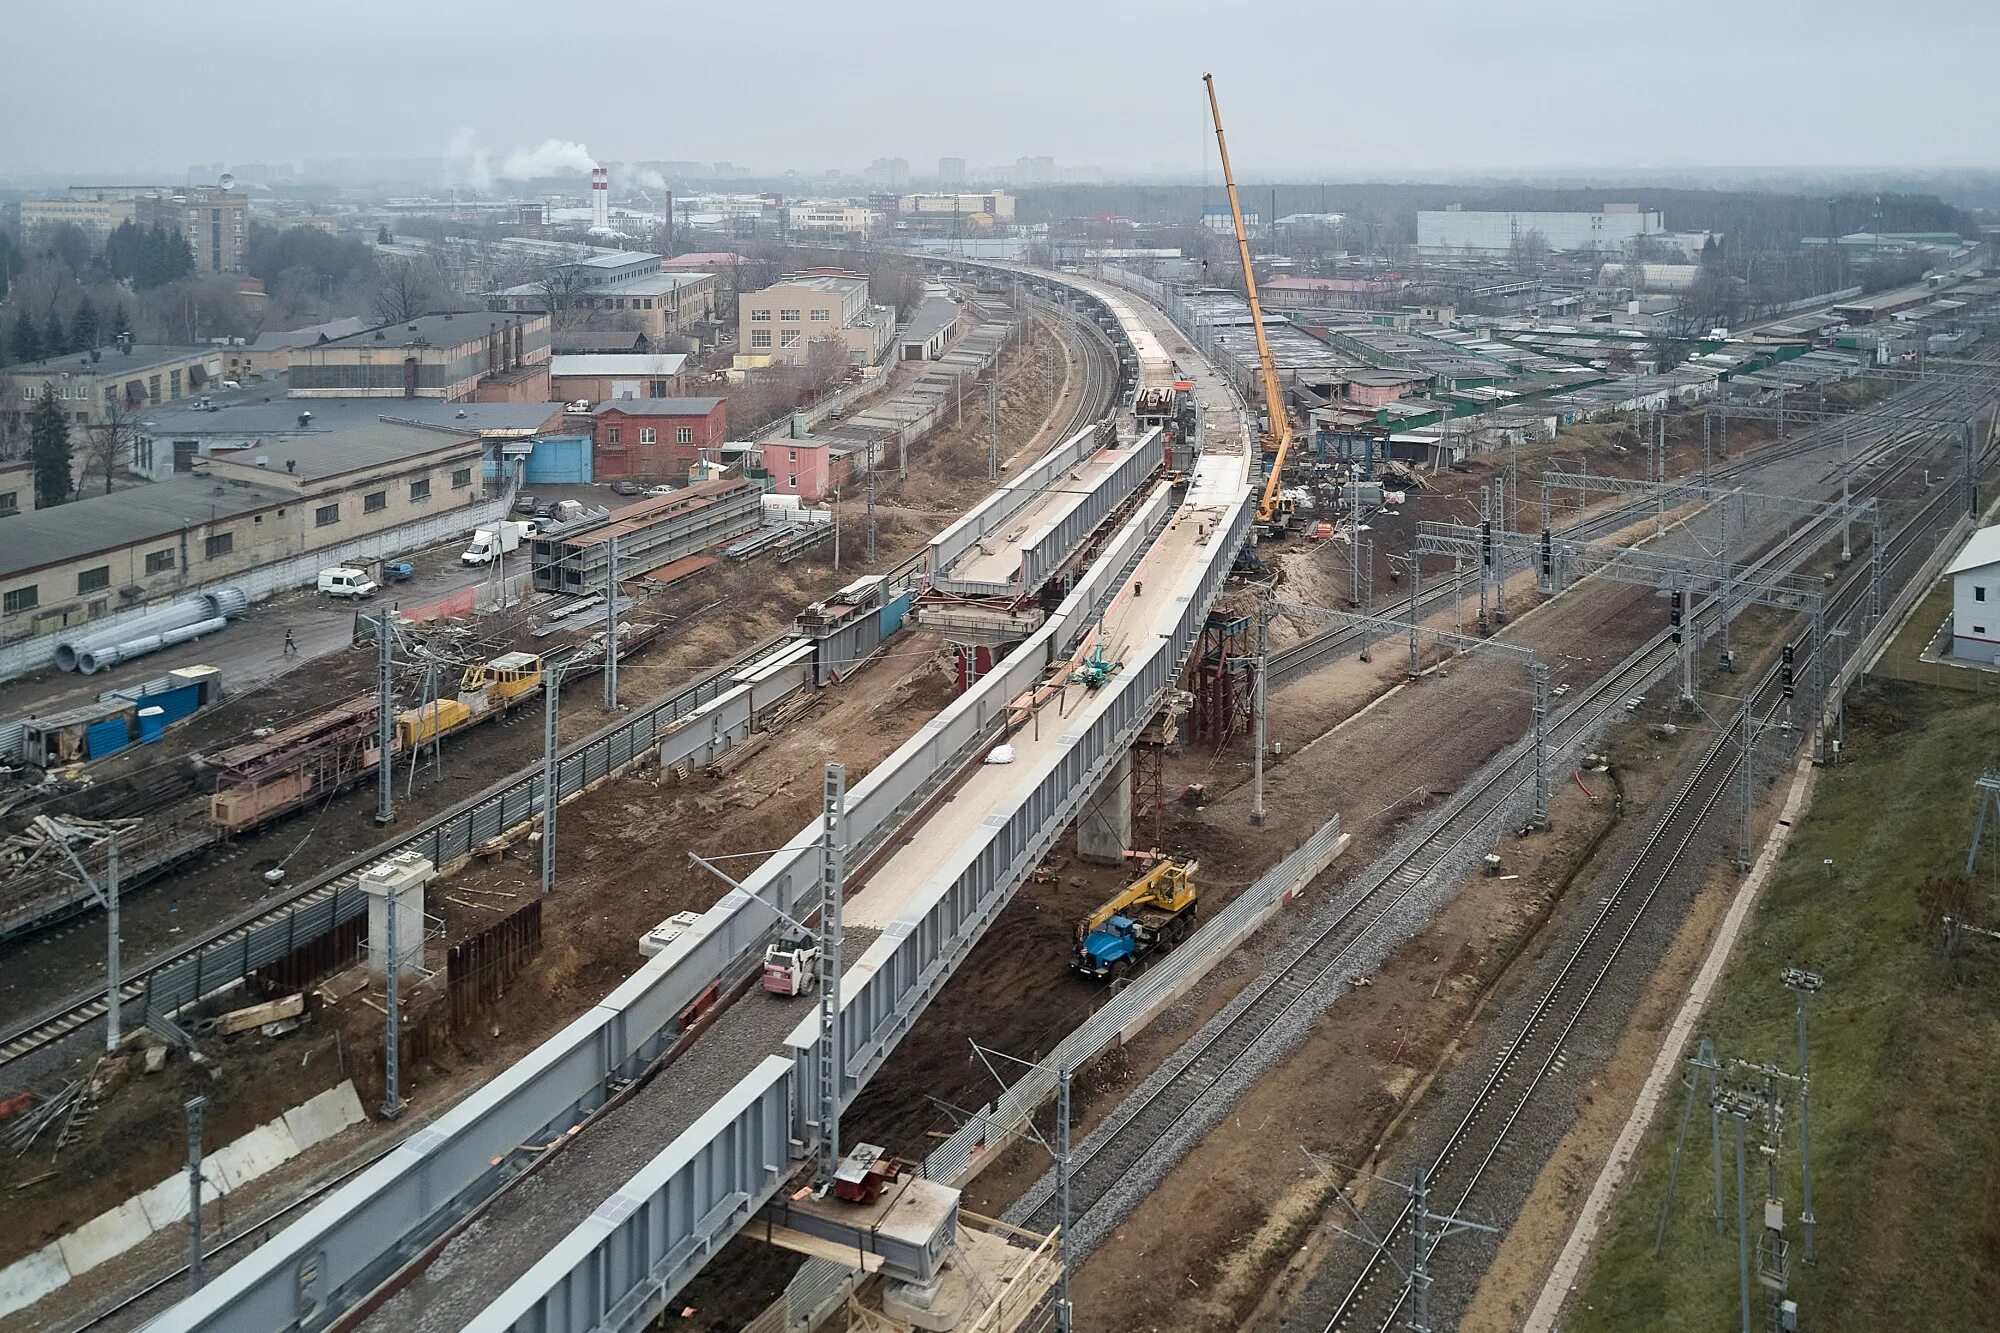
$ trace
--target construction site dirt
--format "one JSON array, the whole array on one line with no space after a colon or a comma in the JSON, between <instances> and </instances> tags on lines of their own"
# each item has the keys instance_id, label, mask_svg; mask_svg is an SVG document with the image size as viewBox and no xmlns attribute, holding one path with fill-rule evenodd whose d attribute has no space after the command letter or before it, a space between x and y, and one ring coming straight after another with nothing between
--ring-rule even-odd
<instances>
[{"instance_id":1,"label":"construction site dirt","mask_svg":"<svg viewBox=\"0 0 2000 1333\"><path fill-rule=\"evenodd\" d=\"M777 846L817 811L820 764L837 755L855 781L947 702L952 686L948 652L928 634L907 633L732 775L660 789L650 775L612 780L565 805L559 825L558 893L548 906L541 955L488 1014L481 1029L406 1071L403 1091L418 1116L513 1058L624 979L638 962L637 936L677 910L706 908L725 887L688 864L688 851L730 855ZM853 577L866 535L861 504L842 505L843 566L726 567L679 599L678 632L620 671L621 691L628 699L652 698L783 627L797 608ZM379 986L324 1007L307 1027L276 1041L251 1034L230 1040L218 1065L241 1064L259 1089L290 1106L330 1084L341 1061L371 1107L381 1102ZM0 1242L1 1265L171 1174L179 1160L179 1132L152 1132L117 1146L118 1171L72 1172L69 1154L51 1166L34 1157L7 1161L6 1184L46 1176L9 1200L14 1226ZM877 517L878 567L904 559L985 489L989 421L983 412L912 450L908 480L882 479ZM260 870L291 851L306 832L293 821L261 841L245 839L222 860L132 897L123 914L128 956L168 944L203 903L214 918L261 897ZM442 881L430 898L444 928L433 949L493 923L506 894L534 893L538 854L525 842L507 857ZM74 990L76 974L103 966L101 918L30 940L37 966L6 968L6 1008L18 1010ZM476 730L445 752L444 804L484 788L497 774L532 760L540 740L532 721ZM1033 436L1048 405L1049 358L1032 341L1002 361L1002 438ZM375 842L372 786L336 799L321 816L310 842L329 861ZM158 1078L126 1081L109 1102L157 1129L179 1119L181 1099ZM270 1117L260 1101L238 1103L210 1073L209 1142L222 1143ZM592 679L572 692L566 740L603 725ZM38 1075L44 1085L80 1076L96 1059L83 1049ZM358 651L351 666L366 678L368 654Z\"/></svg>"},{"instance_id":2,"label":"construction site dirt","mask_svg":"<svg viewBox=\"0 0 2000 1333\"><path fill-rule=\"evenodd\" d=\"M671 912L712 902L722 886L688 866L685 852L729 853L775 846L813 814L819 762L838 754L854 780L946 701L950 686L940 645L911 635L730 779L658 789L648 777L613 780L564 809L558 883L541 956L491 1012L483 1035L407 1073L405 1093L419 1102L454 1092L540 1037L630 972L638 934ZM1163 846L1201 858L1205 910L1221 907L1310 827L1337 807L1356 838L1348 863L1372 857L1404 824L1524 729L1528 695L1518 666L1469 660L1454 667L1449 746L1440 744L1433 680L1393 693L1357 724L1307 744L1401 678L1400 658L1385 650L1371 667L1350 663L1324 671L1273 698L1273 737L1286 742L1267 797L1273 815L1261 831L1247 825L1248 745L1187 751L1166 761L1169 789L1205 788L1207 806L1171 806ZM1128 876L1056 857L1019 896L851 1113L852 1133L915 1157L957 1108L982 1103L996 1090L968 1038L1032 1060L1105 998L1104 989L1067 971L1071 925ZM1370 1105L1393 1106L1456 1019L1408 1019L1425 1005L1412 987L1476 995L1505 940L1495 923L1536 913L1520 881L1505 889L1475 884L1353 1006L1365 1050L1401 1018L1412 1034L1375 1053L1388 1071ZM832 582L830 569L734 570L703 586L675 636L620 674L633 698L658 694L773 629L812 592L787 580ZM940 437L938 467L912 466L909 480L877 492L878 565L912 549L985 485L984 415ZM1643 590L1589 587L1564 600L1561 616L1533 616L1520 628L1556 667L1556 681L1589 679L1646 636L1659 616ZM1245 952L1126 1051L1097 1065L1078 1087L1085 1127L1254 970ZM533 892L533 869L527 848L453 878L439 898L448 936L492 923L485 896ZM1522 881L1550 879L1591 828L1592 806L1579 790L1558 797L1557 833L1518 844ZM772 1260L739 1269L726 1255L688 1295L705 1320L756 1303L771 1290ZM320 1018L323 1028L341 1031L347 1068L364 1084L364 1104L378 1100L379 1016L351 1002ZM982 1175L968 1202L988 1212L1041 1170L1017 1148ZM1047 407L1047 390L1031 383L1042 356L1021 354L1009 370L1021 379L1012 410L1027 416ZM526 754L459 764L485 776L532 756L537 739L524 734ZM845 549L861 550L858 503L842 515ZM174 1154L138 1172L141 1188L173 1169ZM373 793L360 793L342 825L364 824ZM36 1229L43 1238L95 1212L86 1206L67 1223L52 1217ZM77 956L92 957L102 940L81 928ZM596 708L576 709L579 732L602 723ZM1219 1206L1202 1204L1207 1219L1238 1228ZM1231 1232L1204 1227L1212 1256ZM1367 1104L1328 1123L1369 1120ZM1396 967L1410 970L1400 991L1385 978ZM1184 1195L1174 1226L1186 1232L1188 1199ZM1123 1232L1146 1231L1144 1209ZM303 1082L289 1091L294 1102L314 1090Z\"/></svg>"},{"instance_id":3,"label":"construction site dirt","mask_svg":"<svg viewBox=\"0 0 2000 1333\"><path fill-rule=\"evenodd\" d=\"M784 628L799 609L869 569L894 567L985 492L990 423L986 412L968 413L965 420L912 448L906 479L889 472L878 478L875 560L868 562L866 507L851 495L839 506L840 567L829 544L790 564L721 565L696 579L649 598L632 618L669 618L668 631L620 671L621 699L631 706L668 693ZM376 797L372 781L335 797L323 806L227 842L124 902L123 931L127 968L271 896L264 872L282 867L293 884L375 845L385 836L372 820ZM406 800L404 776L398 778L398 824L432 814L484 789L500 775L533 762L541 748L540 708L529 708L445 742L440 777L425 761ZM0 1016L22 1018L77 992L79 979L103 973L102 919L92 915L7 946L0 971ZM372 653L364 646L323 660L312 672L283 678L269 690L224 706L211 731L177 730L172 744L182 752L367 691L373 679ZM1002 358L999 399L1002 440L1034 437L1051 402L1051 336L1025 340ZM567 688L560 737L568 744L605 724L593 677ZM4 1088L57 1071L24 1060L6 1070ZM137 765L161 765L165 757L154 754Z\"/></svg>"}]
</instances>

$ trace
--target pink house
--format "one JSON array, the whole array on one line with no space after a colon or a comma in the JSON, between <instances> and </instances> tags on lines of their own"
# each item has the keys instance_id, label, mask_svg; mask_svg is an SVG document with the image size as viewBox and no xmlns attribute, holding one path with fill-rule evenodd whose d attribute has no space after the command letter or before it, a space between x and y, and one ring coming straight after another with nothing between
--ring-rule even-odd
<instances>
[{"instance_id":1,"label":"pink house","mask_svg":"<svg viewBox=\"0 0 2000 1333\"><path fill-rule=\"evenodd\" d=\"M771 494L794 495L809 501L821 500L846 475L846 455L836 457L829 442L807 438L780 438L764 444L761 452L762 464L772 479Z\"/></svg>"},{"instance_id":2,"label":"pink house","mask_svg":"<svg viewBox=\"0 0 2000 1333\"><path fill-rule=\"evenodd\" d=\"M1347 400L1357 405L1371 409L1382 407L1403 397L1426 382L1426 377L1385 370L1353 370L1342 372Z\"/></svg>"}]
</instances>

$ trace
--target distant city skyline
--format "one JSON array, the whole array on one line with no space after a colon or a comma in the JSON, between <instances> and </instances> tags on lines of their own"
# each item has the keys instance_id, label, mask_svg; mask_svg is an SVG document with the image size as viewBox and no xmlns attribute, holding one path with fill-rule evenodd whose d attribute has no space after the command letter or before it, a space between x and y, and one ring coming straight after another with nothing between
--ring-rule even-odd
<instances>
[{"instance_id":1,"label":"distant city skyline","mask_svg":"<svg viewBox=\"0 0 2000 1333\"><path fill-rule=\"evenodd\" d=\"M335 158L439 158L492 181L512 169L587 170L591 161L728 160L759 176L836 169L859 176L875 159L908 159L912 179L933 179L940 158L964 159L973 180L1026 156L1091 166L1117 177L1213 178L1217 171L1200 74L1215 72L1236 165L1244 179L1433 179L1479 173L1759 167L1885 169L2000 166L1986 127L1984 54L2000 34L2000 8L1986 0L1935 0L1915 23L1885 23L1879 6L1828 0L1802 11L1701 1L1631 20L1583 0L1527 0L1498 6L1463 0L1393 6L1272 0L1221 7L1178 0L1086 6L1021 0L997 24L989 12L884 0L858 11L777 0L754 13L723 7L638 9L588 0L557 8L511 0L466 7L353 0L340 17L213 0L196 25L178 3L121 10L117 43L77 43L70 13L44 5L16 13L1 64L17 131L0 144L0 175L151 175L178 183L196 160L288 162ZM704 53L665 101L614 78L598 83L584 67L628 68L627 52L663 44ZM1848 102L1897 87L1921 69L1924 96ZM733 60L754 71L757 87L793 95L743 97ZM199 96L163 99L164 74ZM591 35L600 24L619 33L611 48Z\"/></svg>"}]
</instances>

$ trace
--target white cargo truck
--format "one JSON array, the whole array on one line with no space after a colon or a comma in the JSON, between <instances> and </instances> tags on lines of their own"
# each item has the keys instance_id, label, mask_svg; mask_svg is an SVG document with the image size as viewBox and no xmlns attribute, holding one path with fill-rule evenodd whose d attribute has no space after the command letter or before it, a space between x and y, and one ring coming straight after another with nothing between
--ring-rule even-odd
<instances>
[{"instance_id":1,"label":"white cargo truck","mask_svg":"<svg viewBox=\"0 0 2000 1333\"><path fill-rule=\"evenodd\" d=\"M503 520L489 527L483 527L476 530L469 545L461 555L461 563L470 566L489 564L499 556L515 552L523 541L533 537L537 530L535 523Z\"/></svg>"}]
</instances>

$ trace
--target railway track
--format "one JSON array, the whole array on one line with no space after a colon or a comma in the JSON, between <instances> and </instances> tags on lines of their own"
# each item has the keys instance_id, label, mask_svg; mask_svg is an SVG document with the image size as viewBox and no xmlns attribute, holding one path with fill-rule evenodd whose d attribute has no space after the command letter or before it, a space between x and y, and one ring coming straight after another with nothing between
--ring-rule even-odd
<instances>
[{"instance_id":1,"label":"railway track","mask_svg":"<svg viewBox=\"0 0 2000 1333\"><path fill-rule=\"evenodd\" d=\"M1449 1214L1466 1209L1495 1166L1550 1074L1561 1068L1567 1044L1618 965L1628 942L1677 873L1706 872L1708 858L1688 855L1739 770L1743 757L1735 725L1719 730L1634 859L1599 907L1563 964L1500 1054L1428 1169L1429 1186ZM1326 1319L1324 1330L1390 1329L1410 1297L1407 1284L1387 1280L1399 1243L1405 1246L1414 1205L1405 1200ZM1894 581L1929 553L1924 540L1950 521L1958 497L1946 488L1893 534L1884 552ZM1743 705L1769 724L1781 707L1779 666L1773 664L1759 679ZM1865 607L1865 582L1857 571L1843 582L1828 616L1829 626L1852 620Z\"/></svg>"},{"instance_id":2,"label":"railway track","mask_svg":"<svg viewBox=\"0 0 2000 1333\"><path fill-rule=\"evenodd\" d=\"M1732 460L1710 471L1711 482L1721 482L1783 461L1826 450L1846 433L1850 456L1844 465L1837 463L1821 480L1836 479L1840 466L1859 471L1936 436L1945 427L1934 422L1912 427L1902 424L1898 414L1920 411L1930 415L1968 404L1991 385L1971 380L1955 380L1924 387L1855 412L1850 420L1820 426L1798 438ZM1339 628L1308 638L1270 655L1269 682L1273 689L1356 650L1362 637L1359 629ZM1634 498L1558 529L1557 534L1571 540L1592 540L1643 520L1651 510L1645 498ZM1458 594L1450 583L1437 583L1419 596L1419 614L1426 617L1449 604ZM2000 358L2000 349L1988 349L1983 359ZM1993 367L2000 374L2000 360Z\"/></svg>"},{"instance_id":3,"label":"railway track","mask_svg":"<svg viewBox=\"0 0 2000 1333\"><path fill-rule=\"evenodd\" d=\"M355 880L365 866L404 850L425 854L440 836L461 826L490 822L499 810L537 810L541 766L538 761L405 832L342 862L287 892L268 898L191 941L128 967L120 991L123 1006L142 1001L151 976L205 951L223 949L262 926ZM774 636L742 652L698 682L583 739L562 752L564 766L583 760L587 772L593 765L591 757L634 743L713 696L741 666L776 647L786 636ZM0 1031L0 1069L102 1020L109 1007L108 992L101 987L77 993ZM1058 440L1105 416L1116 394L1116 358L1109 337L1087 319L1070 314L1065 320L1085 341L1082 382ZM913 574L921 565L921 552L886 572L893 579Z\"/></svg>"},{"instance_id":4,"label":"railway track","mask_svg":"<svg viewBox=\"0 0 2000 1333\"><path fill-rule=\"evenodd\" d=\"M1080 368L1079 383L1072 406L1062 422L1048 437L1052 442L1067 439L1083 428L1108 416L1115 406L1117 371L1116 352L1108 336L1092 322L1051 302L1031 299L1029 303L1043 309L1059 327L1057 335L1067 349L1075 351ZM1075 343L1062 332L1065 327L1075 336Z\"/></svg>"},{"instance_id":5,"label":"railway track","mask_svg":"<svg viewBox=\"0 0 2000 1333\"><path fill-rule=\"evenodd\" d=\"M1284 966L1267 970L1229 1021L1203 1035L1178 1069L1143 1100L1128 1100L1074 1155L1069 1168L1073 1229L1086 1220L1213 1094L1310 998L1341 979L1377 941L1378 928L1442 875L1456 880L1474 848L1486 845L1497 819L1523 802L1533 780L1532 741L1523 740L1504 750L1397 850L1348 893L1354 900L1319 934L1296 951ZM1642 692L1674 666L1677 650L1663 630L1550 718L1546 743L1550 768L1559 768L1558 756L1596 734L1629 697ZM1796 563L1831 538L1831 528L1817 521L1795 529L1751 565L1751 569ZM1052 1180L1045 1178L1028 1192L1018 1210L1029 1227L1058 1225ZM1890 560L1909 550L1920 521L1948 508L1958 493L1944 488L1898 532L1886 553ZM1858 562L1846 585L1848 598L1866 594L1865 562ZM1712 625L1720 609L1711 598L1695 610L1696 626ZM1884 487L1896 476L1892 470L1871 479L1870 488Z\"/></svg>"}]
</instances>

